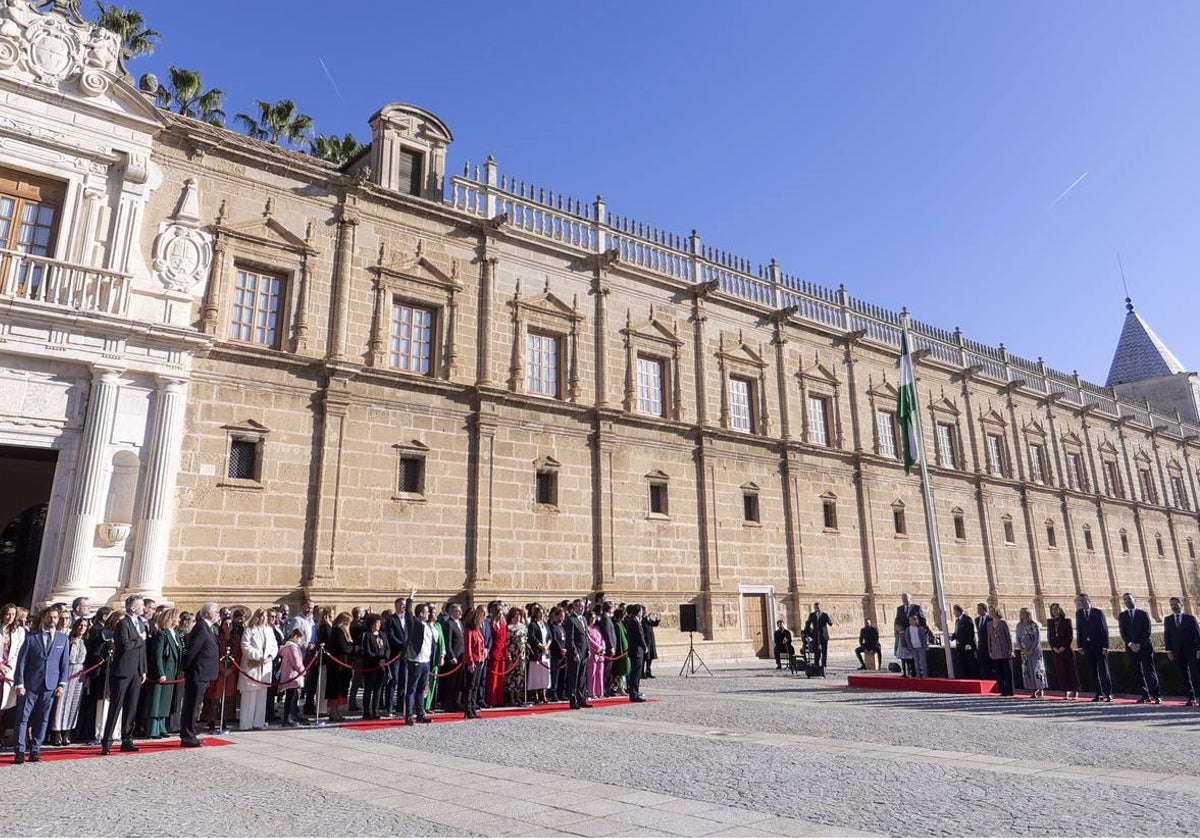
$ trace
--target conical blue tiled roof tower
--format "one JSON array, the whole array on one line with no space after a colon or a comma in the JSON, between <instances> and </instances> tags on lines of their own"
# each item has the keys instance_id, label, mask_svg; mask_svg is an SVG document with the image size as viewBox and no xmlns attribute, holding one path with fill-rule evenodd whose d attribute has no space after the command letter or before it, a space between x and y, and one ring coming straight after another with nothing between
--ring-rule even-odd
<instances>
[{"instance_id":1,"label":"conical blue tiled roof tower","mask_svg":"<svg viewBox=\"0 0 1200 840\"><path fill-rule=\"evenodd\" d=\"M1127 313L1105 386L1112 386L1162 377L1185 372L1185 368L1135 310L1130 298L1126 298Z\"/></svg>"}]
</instances>

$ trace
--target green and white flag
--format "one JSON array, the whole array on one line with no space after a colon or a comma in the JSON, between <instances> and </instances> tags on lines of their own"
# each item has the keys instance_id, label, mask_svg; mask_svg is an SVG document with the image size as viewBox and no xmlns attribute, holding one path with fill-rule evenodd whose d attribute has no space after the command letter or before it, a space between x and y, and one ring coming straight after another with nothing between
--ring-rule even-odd
<instances>
[{"instance_id":1,"label":"green and white flag","mask_svg":"<svg viewBox=\"0 0 1200 840\"><path fill-rule=\"evenodd\" d=\"M923 446L917 435L916 422L916 413L918 409L913 368L907 326L902 329L901 338L900 375L899 390L897 401L896 416L900 427L903 443L905 473L910 474L912 465L923 461Z\"/></svg>"}]
</instances>

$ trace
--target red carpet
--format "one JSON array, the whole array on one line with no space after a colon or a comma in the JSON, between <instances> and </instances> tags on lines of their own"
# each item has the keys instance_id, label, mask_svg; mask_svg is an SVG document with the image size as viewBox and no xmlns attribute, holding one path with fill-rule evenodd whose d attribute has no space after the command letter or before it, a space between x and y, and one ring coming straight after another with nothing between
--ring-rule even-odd
<instances>
[{"instance_id":1,"label":"red carpet","mask_svg":"<svg viewBox=\"0 0 1200 840\"><path fill-rule=\"evenodd\" d=\"M569 710L569 705L566 701L535 706L481 710L480 715L481 719L535 715L565 712ZM331 725L356 730L372 730L403 726L403 718L392 718L370 721L352 721ZM433 723L451 723L465 720L461 713L435 713L431 715ZM588 701L595 707L600 707L630 704L628 697L617 697ZM652 699L646 702L657 702Z\"/></svg>"},{"instance_id":2,"label":"red carpet","mask_svg":"<svg viewBox=\"0 0 1200 840\"><path fill-rule=\"evenodd\" d=\"M848 686L854 688L893 691L906 691L930 693L1001 696L995 680L977 680L937 678L905 678L890 674L852 674L847 677ZM1113 704L1136 704L1137 697L1114 696ZM1185 701L1181 699L1163 699L1162 706L1186 706ZM1017 689L1016 699L1030 701L1030 691ZM1061 701L1065 699L1059 691L1045 697L1044 701ZM1084 694L1071 702L1091 702L1091 696Z\"/></svg>"},{"instance_id":3,"label":"red carpet","mask_svg":"<svg viewBox=\"0 0 1200 840\"><path fill-rule=\"evenodd\" d=\"M154 740L137 742L139 753L120 753L115 745L111 756L102 756L100 746L45 747L41 752L42 762L96 758L135 757L140 755L183 750L177 737L158 741ZM231 745L235 742L213 737L201 738L206 747ZM12 754L5 754L0 760L0 764L12 764Z\"/></svg>"}]
</instances>

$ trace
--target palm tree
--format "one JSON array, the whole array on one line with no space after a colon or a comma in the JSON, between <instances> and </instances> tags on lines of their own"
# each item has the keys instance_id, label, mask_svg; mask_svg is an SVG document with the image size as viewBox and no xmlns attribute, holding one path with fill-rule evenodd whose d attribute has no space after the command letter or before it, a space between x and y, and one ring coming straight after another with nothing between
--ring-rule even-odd
<instances>
[{"instance_id":1,"label":"palm tree","mask_svg":"<svg viewBox=\"0 0 1200 840\"><path fill-rule=\"evenodd\" d=\"M365 147L350 132L341 137L334 135L316 135L310 146L310 153L316 157L340 165L344 164L360 153Z\"/></svg>"},{"instance_id":2,"label":"palm tree","mask_svg":"<svg viewBox=\"0 0 1200 840\"><path fill-rule=\"evenodd\" d=\"M168 85L161 85L157 93L158 106L177 111L181 115L198 119L219 126L224 124L225 114L222 109L224 94L218 87L205 90L200 72L169 66L170 81Z\"/></svg>"},{"instance_id":3,"label":"palm tree","mask_svg":"<svg viewBox=\"0 0 1200 840\"><path fill-rule=\"evenodd\" d=\"M153 54L156 42L161 40L160 33L146 26L142 13L136 10L123 8L96 2L99 12L98 25L118 35L122 43L122 55L124 60Z\"/></svg>"},{"instance_id":4,"label":"palm tree","mask_svg":"<svg viewBox=\"0 0 1200 840\"><path fill-rule=\"evenodd\" d=\"M243 113L236 114L235 119L243 127L252 139L263 140L279 146L281 141L287 145L297 144L306 139L313 131L313 118L299 112L293 100L283 99L275 103L271 103L260 100L255 102L260 114L255 118Z\"/></svg>"}]
</instances>

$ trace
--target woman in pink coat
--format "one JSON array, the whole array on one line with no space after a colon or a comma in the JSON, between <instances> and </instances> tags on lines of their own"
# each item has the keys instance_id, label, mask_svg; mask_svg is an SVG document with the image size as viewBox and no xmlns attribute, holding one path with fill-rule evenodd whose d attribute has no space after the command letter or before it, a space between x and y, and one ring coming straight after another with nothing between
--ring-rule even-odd
<instances>
[{"instance_id":1,"label":"woman in pink coat","mask_svg":"<svg viewBox=\"0 0 1200 840\"><path fill-rule=\"evenodd\" d=\"M281 664L279 682L279 689L285 693L285 705L282 725L286 727L295 726L299 718L299 704L298 700L304 672L304 633L298 628L292 630L287 641L281 651Z\"/></svg>"},{"instance_id":2,"label":"woman in pink coat","mask_svg":"<svg viewBox=\"0 0 1200 840\"><path fill-rule=\"evenodd\" d=\"M603 656L605 649L605 642L602 634L596 623L596 613L589 613L588 622L588 642L591 655L588 660L588 696L593 699L603 697L604 693L603 679L604 673L604 665Z\"/></svg>"}]
</instances>

